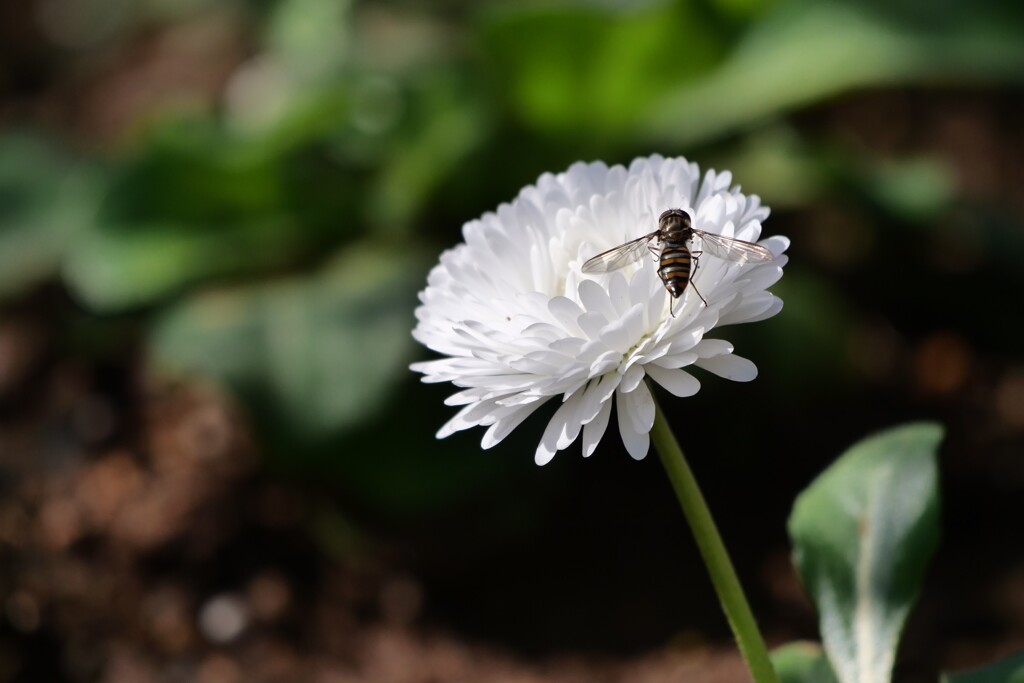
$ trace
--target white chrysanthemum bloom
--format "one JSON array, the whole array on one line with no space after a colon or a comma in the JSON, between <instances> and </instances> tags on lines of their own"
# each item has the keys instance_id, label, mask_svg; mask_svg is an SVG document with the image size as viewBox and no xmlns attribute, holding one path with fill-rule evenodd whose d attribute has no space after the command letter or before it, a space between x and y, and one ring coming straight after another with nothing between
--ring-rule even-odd
<instances>
[{"instance_id":1,"label":"white chrysanthemum bloom","mask_svg":"<svg viewBox=\"0 0 1024 683\"><path fill-rule=\"evenodd\" d=\"M490 449L547 401L557 396L561 403L548 424L534 458L543 465L582 435L584 456L591 455L606 430L615 398L618 428L628 453L635 459L645 458L656 413L645 377L679 397L695 395L701 384L686 368L693 366L734 381L750 381L758 374L753 362L735 355L729 342L704 336L715 327L766 319L781 311L782 301L765 290L781 277L789 240L778 235L759 242L776 257L769 262L743 265L704 253L692 278L707 305L688 286L670 316L669 295L658 276L656 258L650 254L612 273L583 274L580 266L594 255L657 230L660 213L672 207L688 211L697 230L756 243L770 209L732 185L731 173L708 171L702 179L697 165L682 158L667 159L657 156L637 159L628 167L578 163L559 175L544 174L510 203L463 226L465 243L443 253L421 295L414 338L447 358L412 364L427 383L450 382L461 389L445 402L464 407L437 433L438 439L477 425L488 426L481 445ZM692 249L701 250L697 236Z\"/></svg>"}]
</instances>

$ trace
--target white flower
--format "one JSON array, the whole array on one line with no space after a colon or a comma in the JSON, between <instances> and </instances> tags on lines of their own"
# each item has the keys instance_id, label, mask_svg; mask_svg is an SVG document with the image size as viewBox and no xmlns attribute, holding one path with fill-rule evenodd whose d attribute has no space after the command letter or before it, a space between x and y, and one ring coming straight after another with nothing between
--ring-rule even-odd
<instances>
[{"instance_id":1,"label":"white flower","mask_svg":"<svg viewBox=\"0 0 1024 683\"><path fill-rule=\"evenodd\" d=\"M463 226L465 243L443 253L421 295L414 338L447 358L412 364L427 383L450 382L462 389L445 401L463 408L437 433L438 439L474 426L488 426L481 447L492 448L550 398L561 399L535 453L536 463L545 464L582 435L584 456L591 456L609 424L615 395L619 432L631 457L645 458L656 409L645 377L679 397L696 394L701 383L683 368L693 366L735 381L750 381L758 374L753 362L735 355L730 342L704 337L713 327L767 319L780 311L783 302L765 289L781 278L788 238L777 236L759 242L776 257L767 263L742 265L704 253L692 279L707 302L706 307L689 286L674 306L675 318L669 315L669 295L657 275L657 261L652 255L608 274L582 274L581 265L593 255L656 230L661 212L678 207L690 213L695 229L756 242L769 212L755 195L742 195L728 172L707 171L702 182L698 166L682 158L638 158L628 167L578 163L559 175L544 174L510 203Z\"/></svg>"}]
</instances>

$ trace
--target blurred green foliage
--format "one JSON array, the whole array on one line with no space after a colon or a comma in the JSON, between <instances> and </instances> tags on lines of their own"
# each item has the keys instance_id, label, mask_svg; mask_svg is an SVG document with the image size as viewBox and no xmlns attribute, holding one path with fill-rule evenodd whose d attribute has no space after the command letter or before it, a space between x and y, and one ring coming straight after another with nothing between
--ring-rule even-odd
<instances>
[{"instance_id":1,"label":"blurred green foliage","mask_svg":"<svg viewBox=\"0 0 1024 683\"><path fill-rule=\"evenodd\" d=\"M117 0L93 0L43 22L54 52L87 74L125 46L151 40L173 61L197 45L158 39L176 27L223 21L244 48L223 58L225 78L214 94L185 93L201 105L183 108L162 100L137 110L112 97L108 109L128 122L112 137L92 139L86 122L73 135L15 119L0 135L0 298L13 303L44 282L61 282L91 316L141 321L156 368L223 380L249 403L264 429L289 435L267 455L283 460L294 457L294 437L337 460L358 461L366 429L404 411L442 421L444 415L407 402L414 382L405 365L421 354L410 339L416 290L422 286L434 254L458 241L458 225L510 198L542 171L558 171L579 158L623 162L655 150L725 167L777 209L794 210L833 199L877 218L871 226L909 227L902 240L960 203L949 167L931 158L894 154L885 159L795 123L793 118L857 89L1019 83L1024 75L1024 14L1016 2L955 3L757 0L447 4L431 12L418 4L288 0L135 4L128 13ZM865 299L878 296L874 284L850 289L794 258L779 289L788 311L762 333L769 349L760 355L788 378L788 392L848 375L845 342L858 328ZM431 439L429 430L391 436L364 480L392 481L411 446ZM445 496L473 489L472 477L459 477ZM476 450L468 438L445 445L446 453ZM81 77L56 57L56 79ZM401 485L408 500L435 500ZM422 390L417 400L437 403L440 393ZM479 469L479 477L494 477L494 464ZM790 346L802 338L799 363ZM1002 236L1018 224L990 228Z\"/></svg>"},{"instance_id":2,"label":"blurred green foliage","mask_svg":"<svg viewBox=\"0 0 1024 683\"><path fill-rule=\"evenodd\" d=\"M19 134L8 134L0 139L0 300L11 300L26 293L30 288L55 276L69 251L68 246L75 235L90 226L99 200L98 179L87 169L74 167L68 156L53 143L34 136Z\"/></svg>"},{"instance_id":3,"label":"blurred green foliage","mask_svg":"<svg viewBox=\"0 0 1024 683\"><path fill-rule=\"evenodd\" d=\"M1017 653L989 665L966 671L944 674L941 679L943 683L1021 683L1024 679L1024 653Z\"/></svg>"},{"instance_id":4,"label":"blurred green foliage","mask_svg":"<svg viewBox=\"0 0 1024 683\"><path fill-rule=\"evenodd\" d=\"M771 654L771 659L780 683L836 683L837 679L820 644L809 642L796 642L774 649Z\"/></svg>"},{"instance_id":5,"label":"blurred green foliage","mask_svg":"<svg viewBox=\"0 0 1024 683\"><path fill-rule=\"evenodd\" d=\"M352 428L376 413L411 359L408 337L408 303L421 284L422 264L409 253L390 253L371 246L352 246L313 274L198 295L164 311L153 326L154 361L173 371L197 372L232 385L304 434Z\"/></svg>"}]
</instances>

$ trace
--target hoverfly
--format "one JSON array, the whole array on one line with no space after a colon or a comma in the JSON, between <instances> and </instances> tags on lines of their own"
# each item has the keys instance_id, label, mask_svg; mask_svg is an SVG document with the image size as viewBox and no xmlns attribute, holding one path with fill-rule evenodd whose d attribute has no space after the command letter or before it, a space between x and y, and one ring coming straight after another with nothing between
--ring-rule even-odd
<instances>
[{"instance_id":1,"label":"hoverfly","mask_svg":"<svg viewBox=\"0 0 1024 683\"><path fill-rule=\"evenodd\" d=\"M658 230L596 255L585 262L582 267L583 273L604 273L616 270L636 261L641 257L646 249L659 260L658 274L670 296L670 312L674 317L673 302L682 295L689 283L706 307L707 302L697 289L692 281L699 263L699 258L703 251L691 251L687 244L694 236L699 237L705 251L719 258L742 264L767 262L774 259L773 254L765 247L749 242L706 232L692 227L690 215L681 209L669 209L662 213L658 222ZM660 249L652 246L652 242L660 242Z\"/></svg>"}]
</instances>

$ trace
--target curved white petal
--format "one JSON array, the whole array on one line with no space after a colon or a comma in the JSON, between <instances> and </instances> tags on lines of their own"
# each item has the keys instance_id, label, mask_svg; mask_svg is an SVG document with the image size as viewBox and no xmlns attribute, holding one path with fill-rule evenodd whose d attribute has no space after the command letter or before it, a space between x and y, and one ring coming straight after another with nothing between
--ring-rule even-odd
<instances>
[{"instance_id":1,"label":"curved white petal","mask_svg":"<svg viewBox=\"0 0 1024 683\"><path fill-rule=\"evenodd\" d=\"M744 300L728 314L723 316L720 322L720 326L724 326L734 324L746 323L753 319L759 318L765 313L772 308L773 302L773 296L765 291L762 296L758 295Z\"/></svg>"},{"instance_id":2,"label":"curved white petal","mask_svg":"<svg viewBox=\"0 0 1024 683\"><path fill-rule=\"evenodd\" d=\"M486 450L492 448L503 440L518 426L538 408L547 401L541 400L528 404L519 406L505 417L499 419L490 426L482 438L481 447Z\"/></svg>"},{"instance_id":3,"label":"curved white petal","mask_svg":"<svg viewBox=\"0 0 1024 683\"><path fill-rule=\"evenodd\" d=\"M584 457L588 457L593 454L609 423L612 406L612 401L607 401L602 403L599 411L592 421L584 425L583 432L583 453Z\"/></svg>"},{"instance_id":4,"label":"curved white petal","mask_svg":"<svg viewBox=\"0 0 1024 683\"><path fill-rule=\"evenodd\" d=\"M693 351L701 358L708 358L725 354L729 354L733 352L734 347L730 342L720 339L712 339L708 338L703 340L694 347Z\"/></svg>"},{"instance_id":5,"label":"curved white petal","mask_svg":"<svg viewBox=\"0 0 1024 683\"><path fill-rule=\"evenodd\" d=\"M640 460L646 457L650 445L649 432L640 432L634 427L633 420L627 409L623 409L623 402L619 401L617 409L618 425L623 443L627 451L632 458L636 460Z\"/></svg>"},{"instance_id":6,"label":"curved white petal","mask_svg":"<svg viewBox=\"0 0 1024 683\"><path fill-rule=\"evenodd\" d=\"M620 414L625 413L634 429L638 432L643 433L649 432L653 425L655 417L655 407L653 398L646 384L641 383L634 390L627 393L620 390L618 394Z\"/></svg>"},{"instance_id":7,"label":"curved white petal","mask_svg":"<svg viewBox=\"0 0 1024 683\"><path fill-rule=\"evenodd\" d=\"M755 364L749 360L732 354L726 354L698 360L696 365L717 375L730 380L741 382L751 381L757 377L758 372Z\"/></svg>"},{"instance_id":8,"label":"curved white petal","mask_svg":"<svg viewBox=\"0 0 1024 683\"><path fill-rule=\"evenodd\" d=\"M633 365L624 373L622 382L619 388L619 393L629 393L634 391L642 381L645 375L645 371L643 367L639 365Z\"/></svg>"},{"instance_id":9,"label":"curved white petal","mask_svg":"<svg viewBox=\"0 0 1024 683\"><path fill-rule=\"evenodd\" d=\"M646 370L653 380L677 397L688 397L698 393L700 386L699 380L683 370L664 368L657 365L649 365Z\"/></svg>"}]
</instances>

